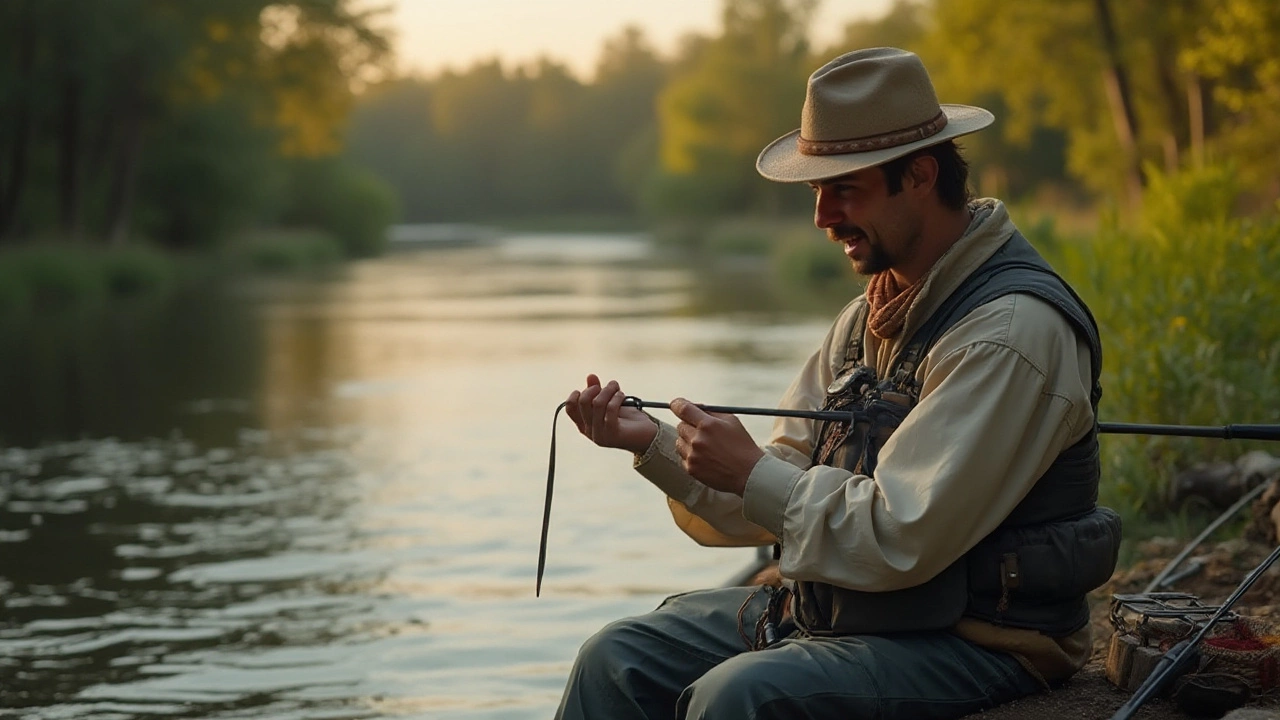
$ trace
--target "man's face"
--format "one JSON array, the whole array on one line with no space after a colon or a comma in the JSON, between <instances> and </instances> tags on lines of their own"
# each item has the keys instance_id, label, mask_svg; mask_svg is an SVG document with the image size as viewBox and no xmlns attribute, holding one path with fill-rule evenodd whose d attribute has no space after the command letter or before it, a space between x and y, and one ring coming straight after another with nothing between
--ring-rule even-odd
<instances>
[{"instance_id":1,"label":"man's face","mask_svg":"<svg viewBox=\"0 0 1280 720\"><path fill-rule=\"evenodd\" d=\"M906 192L901 192L890 197L882 168L874 167L835 178L809 183L815 194L815 226L826 231L829 239L841 244L855 271L863 275L871 275L899 266L913 255L920 239L920 223L918 214Z\"/></svg>"}]
</instances>

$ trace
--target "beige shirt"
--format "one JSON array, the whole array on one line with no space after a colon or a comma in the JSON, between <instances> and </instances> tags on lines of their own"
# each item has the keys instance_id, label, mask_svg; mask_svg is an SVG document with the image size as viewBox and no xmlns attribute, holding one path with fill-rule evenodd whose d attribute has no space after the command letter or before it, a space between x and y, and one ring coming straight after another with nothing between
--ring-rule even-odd
<instances>
[{"instance_id":1,"label":"beige shirt","mask_svg":"<svg viewBox=\"0 0 1280 720\"><path fill-rule=\"evenodd\" d=\"M809 465L816 424L808 419L777 419L763 457L751 472L743 496L712 490L684 472L674 446L675 429L663 422L650 449L635 460L637 470L666 493L677 526L703 545L760 545L781 541L780 573L790 579L824 582L861 591L892 591L921 584L939 573L996 528L1030 490L1060 452L1081 439L1092 426L1090 351L1059 311L1036 297L1013 293L978 307L941 336L916 371L922 389L919 403L882 448L874 476L856 475L841 468ZM1000 201L987 199L973 203L974 218L964 236L933 266L899 336L884 342L867 331L864 336L865 359L882 378L905 343L958 285L1009 239L1015 229ZM955 631L983 645L1015 652L1032 671L1050 681L1067 677L1089 659L1088 629L1057 641L1032 631L1000 628L966 618ZM860 296L842 311L816 353L810 357L780 402L782 408L817 409L844 357L852 314L866 299Z\"/></svg>"}]
</instances>

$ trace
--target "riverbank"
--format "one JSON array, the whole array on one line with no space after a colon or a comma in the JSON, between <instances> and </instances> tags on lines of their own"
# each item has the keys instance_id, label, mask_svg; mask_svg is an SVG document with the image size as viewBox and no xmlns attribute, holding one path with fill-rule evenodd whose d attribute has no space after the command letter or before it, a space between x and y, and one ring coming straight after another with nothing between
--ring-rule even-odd
<instances>
[{"instance_id":1,"label":"riverbank","mask_svg":"<svg viewBox=\"0 0 1280 720\"><path fill-rule=\"evenodd\" d=\"M1141 592L1182 548L1183 541L1170 538L1156 538L1142 544L1143 560L1117 572L1110 582L1090 595L1093 636L1093 654L1089 664L1066 684L1054 690L970 716L970 720L1023 720L1027 718L1053 718L1057 720L1097 720L1111 717L1132 695L1108 681L1105 670L1107 655L1113 629L1110 610L1112 594ZM1260 564L1274 548L1264 543L1237 537L1198 548L1197 556L1203 559L1202 570L1163 590L1195 594L1205 605L1219 605L1231 594L1249 572ZM1260 619L1274 628L1280 628L1280 574L1273 568L1244 595L1234 609L1240 615ZM1137 720L1188 720L1206 716L1189 713L1168 697L1156 697L1145 703L1133 717ZM1252 699L1246 706L1273 711L1280 707L1280 698L1269 695Z\"/></svg>"},{"instance_id":2,"label":"riverbank","mask_svg":"<svg viewBox=\"0 0 1280 720\"><path fill-rule=\"evenodd\" d=\"M163 303L180 287L203 284L219 279L265 274L285 274L325 270L345 260L342 246L330 233L304 229L277 229L244 233L218 249L187 252L160 249L142 242L117 247L56 239L22 242L0 247L0 319L66 312L91 311L118 304Z\"/></svg>"}]
</instances>

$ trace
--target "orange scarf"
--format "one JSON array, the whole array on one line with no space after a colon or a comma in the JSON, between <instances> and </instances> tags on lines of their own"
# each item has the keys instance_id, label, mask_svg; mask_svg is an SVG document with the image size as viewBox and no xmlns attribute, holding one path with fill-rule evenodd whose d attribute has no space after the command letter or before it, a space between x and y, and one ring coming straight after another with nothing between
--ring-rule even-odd
<instances>
[{"instance_id":1,"label":"orange scarf","mask_svg":"<svg viewBox=\"0 0 1280 720\"><path fill-rule=\"evenodd\" d=\"M891 272L883 271L872 276L868 283L866 292L869 311L868 326L873 335L883 340L895 337L903 329L909 308L921 291L927 274L905 289L901 288Z\"/></svg>"}]
</instances>

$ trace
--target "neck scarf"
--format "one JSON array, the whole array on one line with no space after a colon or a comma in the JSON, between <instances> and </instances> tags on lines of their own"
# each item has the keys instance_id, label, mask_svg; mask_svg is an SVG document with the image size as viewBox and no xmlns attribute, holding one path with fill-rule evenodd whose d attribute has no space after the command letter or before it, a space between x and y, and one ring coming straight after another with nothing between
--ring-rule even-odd
<instances>
[{"instance_id":1,"label":"neck scarf","mask_svg":"<svg viewBox=\"0 0 1280 720\"><path fill-rule=\"evenodd\" d=\"M928 273L907 288L902 288L891 272L886 270L872 276L868 283L866 292L869 311L868 320L868 329L878 338L885 340L895 337L903 329L909 308L920 292Z\"/></svg>"}]
</instances>

